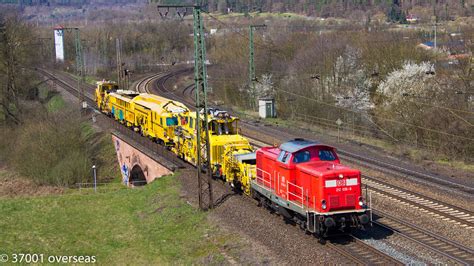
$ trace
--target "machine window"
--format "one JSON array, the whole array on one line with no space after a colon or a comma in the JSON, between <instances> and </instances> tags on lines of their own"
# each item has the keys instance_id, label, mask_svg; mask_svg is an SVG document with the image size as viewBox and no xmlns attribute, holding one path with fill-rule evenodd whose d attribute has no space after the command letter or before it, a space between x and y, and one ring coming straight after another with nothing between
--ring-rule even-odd
<instances>
[{"instance_id":1,"label":"machine window","mask_svg":"<svg viewBox=\"0 0 474 266\"><path fill-rule=\"evenodd\" d=\"M227 135L231 134L231 131L229 129L229 123L225 122L221 123L214 121L213 121L211 125L212 130L215 134L220 135Z\"/></svg>"},{"instance_id":2,"label":"machine window","mask_svg":"<svg viewBox=\"0 0 474 266\"><path fill-rule=\"evenodd\" d=\"M178 125L178 121L177 117L168 117L170 118L166 118L166 125L169 126L173 126Z\"/></svg>"},{"instance_id":3,"label":"machine window","mask_svg":"<svg viewBox=\"0 0 474 266\"><path fill-rule=\"evenodd\" d=\"M332 161L336 160L336 157L333 151L331 150L319 150L318 155L320 160L323 161Z\"/></svg>"}]
</instances>

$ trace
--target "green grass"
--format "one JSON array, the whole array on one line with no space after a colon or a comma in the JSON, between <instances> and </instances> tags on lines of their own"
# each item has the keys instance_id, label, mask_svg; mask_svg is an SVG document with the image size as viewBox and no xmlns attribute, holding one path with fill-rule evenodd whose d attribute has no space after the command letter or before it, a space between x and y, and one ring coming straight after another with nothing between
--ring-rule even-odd
<instances>
[{"instance_id":1,"label":"green grass","mask_svg":"<svg viewBox=\"0 0 474 266\"><path fill-rule=\"evenodd\" d=\"M49 100L47 104L47 108L48 112L55 112L64 108L65 107L65 103L61 95L55 95Z\"/></svg>"},{"instance_id":2,"label":"green grass","mask_svg":"<svg viewBox=\"0 0 474 266\"><path fill-rule=\"evenodd\" d=\"M231 237L219 235L206 221L206 215L185 203L179 196L179 183L172 175L160 179L142 188L128 189L118 184L110 184L116 189L106 192L94 193L90 190L75 191L71 193L34 198L6 199L0 200L0 212L3 216L0 220L0 254L23 253L42 253L46 255L95 255L99 264L126 264L174 263L184 264L209 262L220 263L224 260L219 250Z\"/></svg>"},{"instance_id":3,"label":"green grass","mask_svg":"<svg viewBox=\"0 0 474 266\"><path fill-rule=\"evenodd\" d=\"M470 164L460 161L451 161L444 159L439 159L435 162L443 165L447 165L454 168L463 170L468 171L474 172L474 164Z\"/></svg>"}]
</instances>

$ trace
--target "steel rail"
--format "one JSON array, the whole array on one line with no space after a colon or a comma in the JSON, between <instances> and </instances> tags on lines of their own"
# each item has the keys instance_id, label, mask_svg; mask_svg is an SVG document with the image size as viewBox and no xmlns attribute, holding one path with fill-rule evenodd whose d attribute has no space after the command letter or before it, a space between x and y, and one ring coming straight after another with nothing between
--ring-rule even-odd
<instances>
[{"instance_id":1,"label":"steel rail","mask_svg":"<svg viewBox=\"0 0 474 266\"><path fill-rule=\"evenodd\" d=\"M468 247L462 245L445 237L433 233L421 227L398 218L392 215L382 211L377 210L373 212L382 219L387 221L380 222L376 221L372 222L376 225L390 230L396 232L396 233L433 251L457 262L466 265L474 265L474 250Z\"/></svg>"}]
</instances>

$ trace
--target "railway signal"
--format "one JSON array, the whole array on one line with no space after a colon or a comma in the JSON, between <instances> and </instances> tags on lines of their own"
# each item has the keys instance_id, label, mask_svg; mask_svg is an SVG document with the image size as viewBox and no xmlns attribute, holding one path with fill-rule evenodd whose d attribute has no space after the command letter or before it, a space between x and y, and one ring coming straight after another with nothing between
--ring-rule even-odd
<instances>
[{"instance_id":1,"label":"railway signal","mask_svg":"<svg viewBox=\"0 0 474 266\"><path fill-rule=\"evenodd\" d=\"M207 80L206 60L205 37L203 28L202 13L203 11L200 5L157 5L161 17L166 17L171 7L175 8L179 17L183 19L189 9L193 9L194 53L194 79L195 89L196 124L197 126L196 134L197 140L197 170L199 207L204 210L213 208L212 175L212 171L210 163L210 153L208 119L207 96L208 87ZM207 178L203 177L203 170L206 170ZM202 132L202 127L204 125L204 132ZM200 118L202 113L203 119ZM165 10L164 14L161 10Z\"/></svg>"}]
</instances>

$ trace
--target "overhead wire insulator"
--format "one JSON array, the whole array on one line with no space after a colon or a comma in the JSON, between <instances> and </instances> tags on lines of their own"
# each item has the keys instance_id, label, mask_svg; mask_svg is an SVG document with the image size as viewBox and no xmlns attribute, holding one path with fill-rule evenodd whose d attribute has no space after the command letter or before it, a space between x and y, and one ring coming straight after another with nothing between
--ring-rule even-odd
<instances>
[{"instance_id":1,"label":"overhead wire insulator","mask_svg":"<svg viewBox=\"0 0 474 266\"><path fill-rule=\"evenodd\" d=\"M160 15L160 17L165 18L166 18L168 14L170 9L169 8L168 6L165 10L167 11L163 14L163 12L162 14L160 7L158 7L158 11Z\"/></svg>"}]
</instances>

